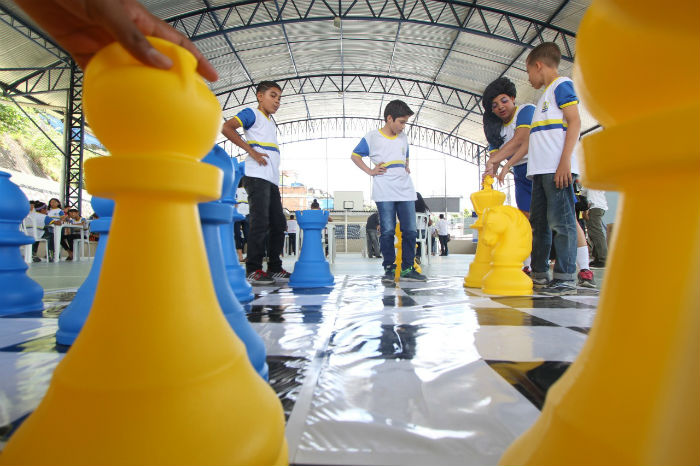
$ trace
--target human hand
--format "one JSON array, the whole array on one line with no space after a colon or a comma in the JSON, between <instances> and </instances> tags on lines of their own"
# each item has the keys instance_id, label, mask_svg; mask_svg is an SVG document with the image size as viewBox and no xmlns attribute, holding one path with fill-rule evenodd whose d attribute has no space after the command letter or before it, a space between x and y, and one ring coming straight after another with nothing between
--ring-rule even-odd
<instances>
[{"instance_id":1,"label":"human hand","mask_svg":"<svg viewBox=\"0 0 700 466\"><path fill-rule=\"evenodd\" d=\"M385 173L386 173L387 169L384 167L380 165L375 166L369 173L371 176L381 175Z\"/></svg>"},{"instance_id":2,"label":"human hand","mask_svg":"<svg viewBox=\"0 0 700 466\"><path fill-rule=\"evenodd\" d=\"M499 185L503 185L504 183L505 178L511 168L507 165L500 170L500 171L497 177L499 184Z\"/></svg>"},{"instance_id":3,"label":"human hand","mask_svg":"<svg viewBox=\"0 0 700 466\"><path fill-rule=\"evenodd\" d=\"M405 169L408 174L412 173L411 172L409 166L406 166Z\"/></svg>"},{"instance_id":4,"label":"human hand","mask_svg":"<svg viewBox=\"0 0 700 466\"><path fill-rule=\"evenodd\" d=\"M162 38L186 49L193 54L197 61L197 72L209 81L215 81L219 78L216 71L189 39L162 20L152 14L136 0L16 0L23 10L30 16L64 48L68 51L83 70L92 57L101 49L112 42L117 41L138 60L147 65L162 69L169 69L172 65L171 59L158 51L147 41L146 35Z\"/></svg>"},{"instance_id":5,"label":"human hand","mask_svg":"<svg viewBox=\"0 0 700 466\"><path fill-rule=\"evenodd\" d=\"M570 167L570 163L560 162L555 173L554 180L556 188L560 189L568 187L572 182L572 176Z\"/></svg>"},{"instance_id":6,"label":"human hand","mask_svg":"<svg viewBox=\"0 0 700 466\"><path fill-rule=\"evenodd\" d=\"M262 166L266 166L269 162L264 158L269 158L269 155L252 150L249 154L258 164Z\"/></svg>"}]
</instances>

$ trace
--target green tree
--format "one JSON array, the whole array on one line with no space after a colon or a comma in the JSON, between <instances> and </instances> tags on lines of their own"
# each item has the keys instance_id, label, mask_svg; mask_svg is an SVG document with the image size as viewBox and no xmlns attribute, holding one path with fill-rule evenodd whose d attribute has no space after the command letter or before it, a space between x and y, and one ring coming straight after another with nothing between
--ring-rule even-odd
<instances>
[{"instance_id":1,"label":"green tree","mask_svg":"<svg viewBox=\"0 0 700 466\"><path fill-rule=\"evenodd\" d=\"M8 105L0 101L0 131L4 133L17 133L23 131L27 126L26 118L22 115L20 111L16 109L14 105Z\"/></svg>"}]
</instances>

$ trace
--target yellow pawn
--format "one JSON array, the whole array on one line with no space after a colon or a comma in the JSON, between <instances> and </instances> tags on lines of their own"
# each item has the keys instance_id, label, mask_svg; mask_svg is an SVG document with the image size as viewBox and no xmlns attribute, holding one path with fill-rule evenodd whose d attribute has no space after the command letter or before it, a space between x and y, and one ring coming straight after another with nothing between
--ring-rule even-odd
<instances>
[{"instance_id":1,"label":"yellow pawn","mask_svg":"<svg viewBox=\"0 0 700 466\"><path fill-rule=\"evenodd\" d=\"M396 267L395 272L395 282L398 282L400 279L400 275L402 264L402 234L400 228L400 224L398 221L395 228L395 235L396 241L395 245L396 253L395 263ZM422 273L422 269L414 257L414 268L418 273Z\"/></svg>"},{"instance_id":2,"label":"yellow pawn","mask_svg":"<svg viewBox=\"0 0 700 466\"><path fill-rule=\"evenodd\" d=\"M584 185L596 189L621 191L621 200L600 300L592 330L578 358L549 390L540 418L509 447L499 462L505 465L700 465L700 286L700 146L697 139L700 126L700 63L700 3L696 0L666 2L661 9L655 1L595 0L588 10L578 32L575 68L576 86L582 100L605 129L583 138ZM668 266L650 273L638 273L648 267L649 236L642 233L648 226L648 212L658 213L663 219L654 236L658 254ZM621 97L638 95L665 96L630 105L620 102ZM662 58L662 68L649 67L651 57ZM635 79L610 78L622 72Z\"/></svg>"},{"instance_id":3,"label":"yellow pawn","mask_svg":"<svg viewBox=\"0 0 700 466\"><path fill-rule=\"evenodd\" d=\"M498 206L485 209L482 232L479 237L491 250L491 259L490 270L484 277L482 283L482 289L485 293L497 295L515 296L532 294L532 281L522 270L522 264L525 258L530 254L532 243L532 230L528 219L516 208L509 206Z\"/></svg>"},{"instance_id":4,"label":"yellow pawn","mask_svg":"<svg viewBox=\"0 0 700 466\"><path fill-rule=\"evenodd\" d=\"M247 361L246 350L223 316L212 284L196 203L219 198L223 176L219 169L199 161L212 148L222 120L219 103L195 70L197 60L187 51L169 42L150 38L151 43L174 62L171 70L160 70L140 64L118 44L111 44L95 55L86 70L84 82L84 108L91 127L113 156L88 160L86 180L91 193L117 201L109 240L91 313L72 348L56 368L48 391L38 407L11 437L0 457L1 464L111 465L116 464L170 465L280 465L288 463L282 407L274 392ZM146 246L133 239L134 224L142 231L161 231L166 224L168 232Z\"/></svg>"},{"instance_id":5,"label":"yellow pawn","mask_svg":"<svg viewBox=\"0 0 700 466\"><path fill-rule=\"evenodd\" d=\"M481 288L483 279L490 269L491 259L491 247L481 240L481 236L484 223L483 215L485 210L489 208L502 205L505 200L505 194L496 190L492 190L493 177L487 175L482 184L483 190L478 191L471 194L470 198L478 217L477 221L472 225L472 229L478 230L479 236L475 257L469 268L469 271L464 280L464 287Z\"/></svg>"}]
</instances>

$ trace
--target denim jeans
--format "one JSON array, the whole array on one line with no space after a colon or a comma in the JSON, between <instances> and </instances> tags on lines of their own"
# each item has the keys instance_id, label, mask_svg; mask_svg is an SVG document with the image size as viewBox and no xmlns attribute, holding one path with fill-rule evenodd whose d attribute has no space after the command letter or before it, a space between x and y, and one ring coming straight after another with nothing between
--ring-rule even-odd
<instances>
[{"instance_id":1,"label":"denim jeans","mask_svg":"<svg viewBox=\"0 0 700 466\"><path fill-rule=\"evenodd\" d=\"M572 282L575 278L576 266L577 234L572 185L559 189L555 187L554 174L533 175L532 194L530 210L530 222L533 230L532 257L531 267L533 278L547 278L549 269L549 256L552 243L552 231L555 231L554 242L556 257L553 278Z\"/></svg>"},{"instance_id":2,"label":"denim jeans","mask_svg":"<svg viewBox=\"0 0 700 466\"><path fill-rule=\"evenodd\" d=\"M245 176L242 181L248 195L249 209L249 235L247 239L248 251L246 262L246 274L262 269L262 264L266 248L266 239L269 239L267 272L275 272L280 271L282 263L280 257L283 248L286 219L283 212L280 193L278 186L264 179Z\"/></svg>"},{"instance_id":3,"label":"denim jeans","mask_svg":"<svg viewBox=\"0 0 700 466\"><path fill-rule=\"evenodd\" d=\"M395 251L394 247L396 220L397 215L400 223L400 229L402 236L402 268L405 269L413 266L415 254L417 233L416 218L415 201L381 201L376 202L380 220L380 249L383 257L383 261L382 265L385 267L393 265L395 261Z\"/></svg>"}]
</instances>

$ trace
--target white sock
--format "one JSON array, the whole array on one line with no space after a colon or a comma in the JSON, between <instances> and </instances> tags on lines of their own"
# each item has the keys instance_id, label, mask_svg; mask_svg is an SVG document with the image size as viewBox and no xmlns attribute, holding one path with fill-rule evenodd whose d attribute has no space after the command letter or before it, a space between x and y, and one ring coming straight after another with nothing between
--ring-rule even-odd
<instances>
[{"instance_id":1,"label":"white sock","mask_svg":"<svg viewBox=\"0 0 700 466\"><path fill-rule=\"evenodd\" d=\"M524 267L530 267L531 263L531 256L528 256L524 261L523 263Z\"/></svg>"},{"instance_id":2,"label":"white sock","mask_svg":"<svg viewBox=\"0 0 700 466\"><path fill-rule=\"evenodd\" d=\"M577 256L576 263L580 270L589 269L589 255L587 246L582 246L577 248Z\"/></svg>"}]
</instances>

